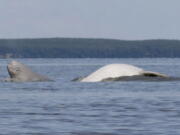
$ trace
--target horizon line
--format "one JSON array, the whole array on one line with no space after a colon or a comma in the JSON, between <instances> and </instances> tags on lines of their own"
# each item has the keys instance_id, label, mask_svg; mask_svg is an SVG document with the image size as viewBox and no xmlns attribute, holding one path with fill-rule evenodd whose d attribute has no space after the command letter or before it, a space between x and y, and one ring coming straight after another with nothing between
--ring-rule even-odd
<instances>
[{"instance_id":1,"label":"horizon line","mask_svg":"<svg viewBox=\"0 0 180 135\"><path fill-rule=\"evenodd\" d=\"M153 38L139 39L124 39L112 38L108 38L94 37L24 37L20 38L0 38L0 40L21 40L36 39L85 39L100 40L112 40L127 41L142 41L157 40L180 40L180 39L170 38L172 39L168 38Z\"/></svg>"}]
</instances>

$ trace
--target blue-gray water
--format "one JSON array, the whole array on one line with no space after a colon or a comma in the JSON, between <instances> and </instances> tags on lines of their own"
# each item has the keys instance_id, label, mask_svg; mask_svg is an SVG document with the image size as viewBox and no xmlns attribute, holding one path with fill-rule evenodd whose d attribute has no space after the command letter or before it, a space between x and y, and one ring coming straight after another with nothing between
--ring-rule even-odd
<instances>
[{"instance_id":1,"label":"blue-gray water","mask_svg":"<svg viewBox=\"0 0 180 135\"><path fill-rule=\"evenodd\" d=\"M103 65L113 63L126 63L141 67L145 69L159 72L167 74L171 76L180 76L180 59L17 59L21 62L30 65L33 70L45 75L46 75L55 80L55 82L18 83L14 83L0 82L0 134L5 135L25 135L23 134L34 135L180 135L180 82L176 81L166 82L145 82L141 81L131 82L115 82L89 83L71 82L71 80L79 76L85 76ZM0 74L1 78L7 77L6 64L11 61L0 59Z\"/></svg>"}]
</instances>

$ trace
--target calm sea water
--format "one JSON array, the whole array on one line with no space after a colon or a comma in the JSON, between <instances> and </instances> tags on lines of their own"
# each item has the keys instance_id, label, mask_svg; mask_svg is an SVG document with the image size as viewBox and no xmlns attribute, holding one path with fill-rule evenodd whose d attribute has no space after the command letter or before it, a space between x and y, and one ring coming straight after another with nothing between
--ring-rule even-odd
<instances>
[{"instance_id":1,"label":"calm sea water","mask_svg":"<svg viewBox=\"0 0 180 135\"><path fill-rule=\"evenodd\" d=\"M126 63L141 67L145 69L159 72L174 76L180 77L180 59L19 59L17 60L31 66L33 70L45 75L46 75L55 80L54 82L17 83L0 82L0 134L5 135L79 135L180 135L180 82L176 81L166 82L145 82L141 81L131 82L114 82L92 83L88 83L72 82L71 80L79 76L85 76L103 65L113 63ZM0 59L0 77L3 78L8 76L6 69L6 64L12 60L8 59L9 60Z\"/></svg>"}]
</instances>

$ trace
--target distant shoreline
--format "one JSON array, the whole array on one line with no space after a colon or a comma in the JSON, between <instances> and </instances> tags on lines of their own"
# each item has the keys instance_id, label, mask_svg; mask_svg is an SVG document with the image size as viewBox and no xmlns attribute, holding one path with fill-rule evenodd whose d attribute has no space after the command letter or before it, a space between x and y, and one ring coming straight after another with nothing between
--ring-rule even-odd
<instances>
[{"instance_id":1,"label":"distant shoreline","mask_svg":"<svg viewBox=\"0 0 180 135\"><path fill-rule=\"evenodd\" d=\"M170 38L172 39L158 38L154 38L150 39L152 38L142 39L126 39L110 38L105 38L101 37L103 38L99 37L95 38L96 37L23 37L21 38L0 38L0 40L34 40L39 39L37 40L42 39L81 39L96 40L110 40L125 41L147 41L160 40L164 40L169 41L167 40L174 41L180 41L180 39L176 39Z\"/></svg>"},{"instance_id":2,"label":"distant shoreline","mask_svg":"<svg viewBox=\"0 0 180 135\"><path fill-rule=\"evenodd\" d=\"M20 39L0 39L0 58L180 58L180 40L163 39L129 40L108 39L98 38L42 38L24 38Z\"/></svg>"}]
</instances>

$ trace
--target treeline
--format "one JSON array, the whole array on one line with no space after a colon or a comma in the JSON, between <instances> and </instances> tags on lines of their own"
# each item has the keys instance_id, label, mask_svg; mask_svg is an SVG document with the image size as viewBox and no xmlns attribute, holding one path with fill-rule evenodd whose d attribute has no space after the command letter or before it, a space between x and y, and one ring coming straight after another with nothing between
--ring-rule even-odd
<instances>
[{"instance_id":1,"label":"treeline","mask_svg":"<svg viewBox=\"0 0 180 135\"><path fill-rule=\"evenodd\" d=\"M11 57L16 58L138 58L147 57L151 58L158 57L169 57L173 58L176 57L180 57L180 40L141 40L133 41L106 39L95 39L75 38L41 38L37 39L0 39L0 58L7 58Z\"/></svg>"}]
</instances>

